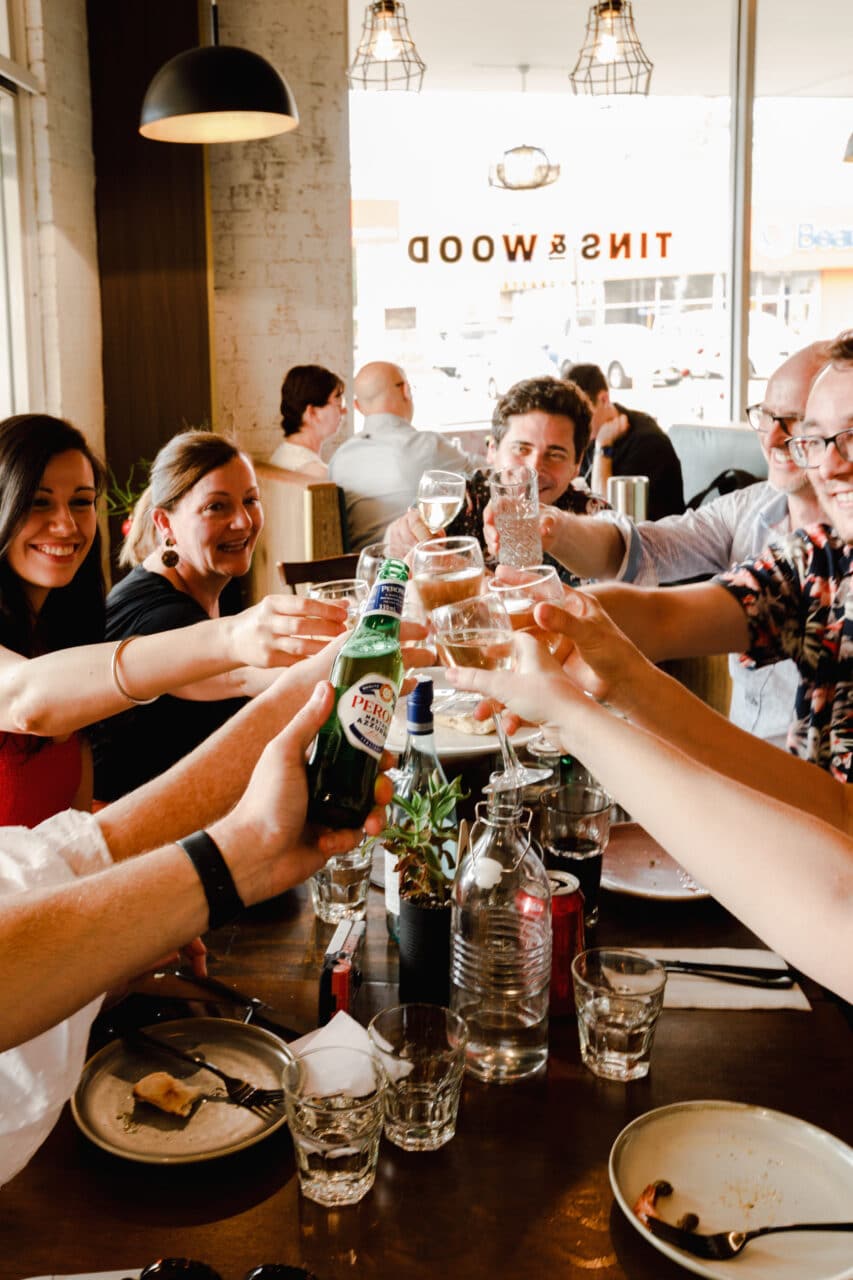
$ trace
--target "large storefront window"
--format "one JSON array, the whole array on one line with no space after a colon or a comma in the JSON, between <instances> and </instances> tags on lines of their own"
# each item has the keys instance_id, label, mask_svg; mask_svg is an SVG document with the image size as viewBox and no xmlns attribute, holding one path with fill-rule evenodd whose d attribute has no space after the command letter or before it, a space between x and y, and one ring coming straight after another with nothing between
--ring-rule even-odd
<instances>
[{"instance_id":1,"label":"large storefront window","mask_svg":"<svg viewBox=\"0 0 853 1280\"><path fill-rule=\"evenodd\" d=\"M15 52L10 11L16 9L11 0L0 0L0 418L25 409L28 404L28 388L23 234L18 147L18 114L20 95L35 92L37 85L28 70L12 60Z\"/></svg>"},{"instance_id":2,"label":"large storefront window","mask_svg":"<svg viewBox=\"0 0 853 1280\"><path fill-rule=\"evenodd\" d=\"M405 366L416 391L416 425L448 429L489 420L495 396L521 377L566 371L580 360L601 364L621 402L652 412L662 424L727 418L726 312L729 241L729 56L731 17L728 5L702 7L701 31L680 0L659 0L635 9L642 37L655 64L650 97L573 97L568 80L569 44L561 38L542 92L532 63L523 94L509 44L505 52L505 89L495 90L495 71L476 68L486 58L472 48L467 76L442 75L442 47L430 24L427 5L409 5L410 22L429 67L422 94L353 92L350 98L356 302L356 367L368 359L391 359ZM488 180L504 152L523 143L540 147L560 170L558 181L535 190L501 190ZM466 10L482 8L482 29L501 20L501 7L490 0L469 0ZM364 6L352 4L351 26ZM576 37L579 48L584 24L578 19ZM564 55L565 71L553 66Z\"/></svg>"},{"instance_id":3,"label":"large storefront window","mask_svg":"<svg viewBox=\"0 0 853 1280\"><path fill-rule=\"evenodd\" d=\"M853 165L842 162L853 125L853 73L849 53L853 43L853 7L848 0L824 0L818 23L806 7L786 9L786 21L779 21L778 0L760 0L758 14L754 140L750 359L770 363L785 347L793 349L853 326Z\"/></svg>"}]
</instances>

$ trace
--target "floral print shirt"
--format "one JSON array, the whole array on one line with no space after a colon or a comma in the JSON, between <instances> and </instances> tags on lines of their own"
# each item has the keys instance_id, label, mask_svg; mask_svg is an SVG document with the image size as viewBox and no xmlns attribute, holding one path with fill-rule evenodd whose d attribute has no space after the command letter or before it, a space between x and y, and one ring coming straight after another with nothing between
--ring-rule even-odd
<instances>
[{"instance_id":1,"label":"floral print shirt","mask_svg":"<svg viewBox=\"0 0 853 1280\"><path fill-rule=\"evenodd\" d=\"M483 537L483 514L490 499L489 483L491 472L486 469L479 469L469 476L467 481L465 506L447 528L447 536L469 536L477 538L482 548L486 564L491 567L494 562L490 556ZM594 515L600 511L610 509L606 500L592 494L585 486L585 482L575 480L551 506L577 514ZM553 564L562 580L574 584L579 580L564 566L546 554L544 558L544 563Z\"/></svg>"},{"instance_id":2,"label":"floral print shirt","mask_svg":"<svg viewBox=\"0 0 853 1280\"><path fill-rule=\"evenodd\" d=\"M853 597L851 593L853 550L828 526L821 525L799 530L772 544L753 560L736 566L715 579L738 600L748 619L750 644L740 661L758 668L790 657L801 675L788 737L788 750L828 770L838 781L853 782Z\"/></svg>"}]
</instances>

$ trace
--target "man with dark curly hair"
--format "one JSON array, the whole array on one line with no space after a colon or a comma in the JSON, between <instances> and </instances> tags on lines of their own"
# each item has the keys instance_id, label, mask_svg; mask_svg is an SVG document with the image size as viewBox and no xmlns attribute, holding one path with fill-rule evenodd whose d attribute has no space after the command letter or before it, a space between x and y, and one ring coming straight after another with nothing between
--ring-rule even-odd
<instances>
[{"instance_id":1,"label":"man with dark curly hair","mask_svg":"<svg viewBox=\"0 0 853 1280\"><path fill-rule=\"evenodd\" d=\"M511 387L497 403L493 415L488 460L492 468L527 465L538 473L540 503L578 514L594 514L608 506L602 499L592 496L581 482L576 483L582 457L590 439L591 405L586 395L570 382L549 376L524 380ZM446 531L451 536L468 535L478 537L489 560L495 542L487 543L484 531L484 516L489 500L489 470L478 470L468 478L466 505ZM391 554L405 555L416 543L431 536L416 510L410 510L389 526L385 538ZM554 562L564 578L572 577L564 566Z\"/></svg>"}]
</instances>

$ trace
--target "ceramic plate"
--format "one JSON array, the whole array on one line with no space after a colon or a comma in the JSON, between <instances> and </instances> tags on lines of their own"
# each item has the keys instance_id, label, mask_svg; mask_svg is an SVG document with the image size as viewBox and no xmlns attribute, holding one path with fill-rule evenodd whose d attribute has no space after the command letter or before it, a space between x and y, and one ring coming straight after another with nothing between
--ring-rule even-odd
<instances>
[{"instance_id":1,"label":"ceramic plate","mask_svg":"<svg viewBox=\"0 0 853 1280\"><path fill-rule=\"evenodd\" d=\"M636 822L612 824L609 843L603 857L601 883L603 888L632 896L670 901L683 901L710 897L709 892L702 887Z\"/></svg>"},{"instance_id":2,"label":"ceramic plate","mask_svg":"<svg viewBox=\"0 0 853 1280\"><path fill-rule=\"evenodd\" d=\"M482 735L466 733L445 725L435 724L435 741L438 755L445 759L468 756L474 757L500 752L497 734L491 733ZM453 689L447 684L445 667L424 668L419 674L432 678L434 683L434 696L433 711L438 713L451 696L459 697L460 692ZM406 741L406 698L400 697L386 744L389 751L399 755L404 750ZM537 731L536 727L527 726L519 729L511 740L516 748L524 745ZM476 695L469 695L471 708L477 703Z\"/></svg>"},{"instance_id":3,"label":"ceramic plate","mask_svg":"<svg viewBox=\"0 0 853 1280\"><path fill-rule=\"evenodd\" d=\"M119 1040L108 1044L88 1061L72 1101L72 1114L83 1133L103 1149L132 1161L156 1164L178 1164L212 1159L244 1149L260 1141L286 1123L285 1109L266 1118L226 1101L223 1084L211 1073L190 1068L153 1051L149 1057L143 1049L132 1049ZM262 1028L227 1019L189 1018L158 1024L153 1029L159 1038L171 1040L181 1049L207 1057L227 1072L261 1087L280 1088L283 1069L291 1056L283 1040ZM150 1072L163 1070L205 1091L206 1096L186 1119L167 1114L132 1098L132 1084Z\"/></svg>"},{"instance_id":4,"label":"ceramic plate","mask_svg":"<svg viewBox=\"0 0 853 1280\"><path fill-rule=\"evenodd\" d=\"M753 1280L849 1280L853 1275L853 1236L812 1233L774 1235L751 1242L737 1259L726 1262L699 1259L654 1237L632 1211L634 1203L648 1184L662 1178L673 1184L673 1196L659 1202L660 1216L673 1223L690 1210L699 1216L699 1233L808 1221L853 1221L853 1150L836 1137L793 1116L754 1106L722 1101L683 1102L655 1110L636 1119L619 1134L610 1153L609 1174L614 1196L631 1223L655 1248L695 1274L716 1280Z\"/></svg>"}]
</instances>

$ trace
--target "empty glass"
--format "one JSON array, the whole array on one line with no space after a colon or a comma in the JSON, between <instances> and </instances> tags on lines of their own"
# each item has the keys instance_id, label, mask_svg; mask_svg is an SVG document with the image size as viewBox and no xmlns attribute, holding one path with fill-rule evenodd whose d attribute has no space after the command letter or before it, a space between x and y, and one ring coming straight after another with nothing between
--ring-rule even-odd
<instances>
[{"instance_id":1,"label":"empty glass","mask_svg":"<svg viewBox=\"0 0 853 1280\"><path fill-rule=\"evenodd\" d=\"M365 546L360 552L356 570L356 578L365 582L371 587L375 582L382 564L389 554L383 542L378 542Z\"/></svg>"},{"instance_id":2,"label":"empty glass","mask_svg":"<svg viewBox=\"0 0 853 1280\"><path fill-rule=\"evenodd\" d=\"M308 597L336 604L345 604L348 609L348 629L354 627L361 609L368 599L370 589L367 582L359 578L353 578L314 584L309 588Z\"/></svg>"},{"instance_id":3,"label":"empty glass","mask_svg":"<svg viewBox=\"0 0 853 1280\"><path fill-rule=\"evenodd\" d=\"M442 1006L415 1003L398 1006L378 1012L369 1025L368 1032L385 1070L387 1079L384 1097L386 1138L405 1150L436 1150L451 1140L455 1133L468 1033L465 1020Z\"/></svg>"}]
</instances>

